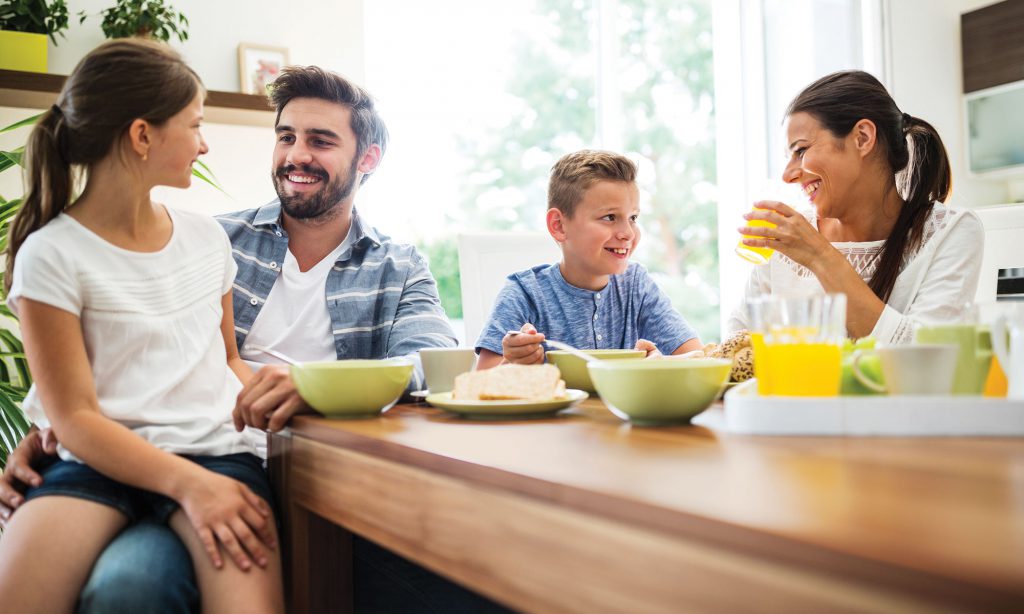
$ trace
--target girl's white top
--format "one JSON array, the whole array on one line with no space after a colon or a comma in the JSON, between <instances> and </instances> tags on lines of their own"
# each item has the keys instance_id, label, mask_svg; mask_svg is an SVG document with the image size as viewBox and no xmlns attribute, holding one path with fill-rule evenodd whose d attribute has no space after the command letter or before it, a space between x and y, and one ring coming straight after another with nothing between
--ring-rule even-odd
<instances>
[{"instance_id":1,"label":"girl's white top","mask_svg":"<svg viewBox=\"0 0 1024 614\"><path fill-rule=\"evenodd\" d=\"M157 252L143 253L117 248L64 213L28 237L18 253L8 305L17 314L21 297L56 307L79 317L101 412L165 451L184 454L217 455L255 451L248 437L232 428L231 414L241 383L227 365L225 346L221 332L222 296L231 290L236 270L228 238L216 221L205 215L168 209L174 227L169 243ZM33 385L23 405L29 417L42 427L48 424L37 390ZM66 460L77 460L62 447L59 455Z\"/></svg>"},{"instance_id":2,"label":"girl's white top","mask_svg":"<svg viewBox=\"0 0 1024 614\"><path fill-rule=\"evenodd\" d=\"M973 301L977 289L983 252L984 234L982 223L975 213L935 203L926 221L921 244L917 250L904 256L899 274L884 310L871 333L880 343L906 343L912 340L914 322L945 321L957 318L966 303ZM729 332L749 328L749 317L746 307L746 299L769 294L787 296L824 293L824 289L816 276L807 268L776 252L766 264L756 267L749 278L743 302L732 315L728 323ZM837 242L831 244L844 255L863 280L869 281L875 273L884 241L865 242ZM817 228L817 217L812 211L803 215Z\"/></svg>"}]
</instances>

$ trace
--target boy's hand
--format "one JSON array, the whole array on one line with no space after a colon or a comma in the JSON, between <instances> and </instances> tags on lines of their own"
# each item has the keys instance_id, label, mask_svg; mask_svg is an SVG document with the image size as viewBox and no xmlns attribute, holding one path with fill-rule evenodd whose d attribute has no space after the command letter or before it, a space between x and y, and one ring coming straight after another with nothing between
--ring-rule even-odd
<instances>
[{"instance_id":1,"label":"boy's hand","mask_svg":"<svg viewBox=\"0 0 1024 614\"><path fill-rule=\"evenodd\" d=\"M503 337L502 344L503 357L508 363L531 365L544 363L544 350L541 344L545 338L542 333L538 333L532 324L526 322L518 332L509 332Z\"/></svg>"},{"instance_id":2,"label":"boy's hand","mask_svg":"<svg viewBox=\"0 0 1024 614\"><path fill-rule=\"evenodd\" d=\"M639 339L635 345L634 349L637 350L646 351L646 359L653 359L662 358L663 356L654 343L645 339Z\"/></svg>"}]
</instances>

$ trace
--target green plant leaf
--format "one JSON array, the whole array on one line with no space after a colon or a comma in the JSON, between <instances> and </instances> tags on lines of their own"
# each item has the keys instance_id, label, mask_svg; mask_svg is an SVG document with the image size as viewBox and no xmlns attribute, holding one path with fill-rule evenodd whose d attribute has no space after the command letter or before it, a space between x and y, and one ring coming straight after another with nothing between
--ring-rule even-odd
<instances>
[{"instance_id":1,"label":"green plant leaf","mask_svg":"<svg viewBox=\"0 0 1024 614\"><path fill-rule=\"evenodd\" d=\"M4 133L26 126L35 124L40 119L43 114L41 113L19 121L4 128L0 129L0 133ZM18 149L23 151L23 147Z\"/></svg>"},{"instance_id":2,"label":"green plant leaf","mask_svg":"<svg viewBox=\"0 0 1024 614\"><path fill-rule=\"evenodd\" d=\"M207 173L211 173L209 178L201 171L193 167L192 171L192 175L207 183L222 193L230 197L230 196L219 184L213 176L208 167L200 161L197 160L197 164L201 166Z\"/></svg>"}]
</instances>

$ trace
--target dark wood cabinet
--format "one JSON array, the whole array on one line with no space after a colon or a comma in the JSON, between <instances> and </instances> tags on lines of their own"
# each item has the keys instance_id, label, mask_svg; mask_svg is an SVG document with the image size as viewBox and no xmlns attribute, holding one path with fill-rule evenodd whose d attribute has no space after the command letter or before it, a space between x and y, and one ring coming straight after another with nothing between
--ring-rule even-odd
<instances>
[{"instance_id":1,"label":"dark wood cabinet","mask_svg":"<svg viewBox=\"0 0 1024 614\"><path fill-rule=\"evenodd\" d=\"M1006 0L961 15L961 30L964 92L967 93L1017 81L1024 80L1024 0Z\"/></svg>"}]
</instances>

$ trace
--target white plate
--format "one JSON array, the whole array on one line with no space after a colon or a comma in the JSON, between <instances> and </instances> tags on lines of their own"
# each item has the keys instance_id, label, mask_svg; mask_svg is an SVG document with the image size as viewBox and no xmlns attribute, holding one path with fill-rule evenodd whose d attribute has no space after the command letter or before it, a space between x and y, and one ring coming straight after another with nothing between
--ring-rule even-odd
<instances>
[{"instance_id":1,"label":"white plate","mask_svg":"<svg viewBox=\"0 0 1024 614\"><path fill-rule=\"evenodd\" d=\"M553 414L560 410L568 408L588 398L588 392L574 389L567 389L565 397L543 401L511 400L496 400L492 401L470 400L453 400L450 392L432 394L427 397L427 402L434 406L460 415L467 418L484 419L506 419L520 417L534 417Z\"/></svg>"}]
</instances>

